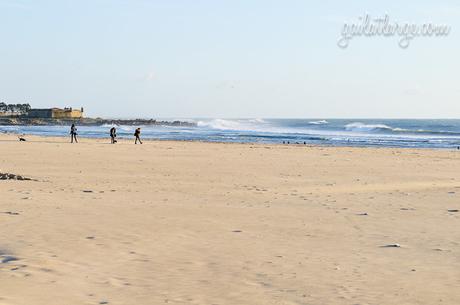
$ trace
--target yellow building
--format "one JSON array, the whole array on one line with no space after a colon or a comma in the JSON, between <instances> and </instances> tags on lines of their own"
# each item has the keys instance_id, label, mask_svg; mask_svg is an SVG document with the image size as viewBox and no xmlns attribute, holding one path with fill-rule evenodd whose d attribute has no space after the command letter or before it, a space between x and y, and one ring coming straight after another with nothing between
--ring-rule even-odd
<instances>
[{"instance_id":1,"label":"yellow building","mask_svg":"<svg viewBox=\"0 0 460 305\"><path fill-rule=\"evenodd\" d=\"M81 110L76 110L71 108L67 108L61 109L57 108L53 108L52 111L52 118L61 119L76 119L83 118L83 108L79 109Z\"/></svg>"},{"instance_id":2,"label":"yellow building","mask_svg":"<svg viewBox=\"0 0 460 305\"><path fill-rule=\"evenodd\" d=\"M66 119L79 119L83 118L83 112L84 114L83 107L80 109L67 108L61 109L62 108L40 109L33 109L29 110L27 116L31 118L43 118Z\"/></svg>"}]
</instances>

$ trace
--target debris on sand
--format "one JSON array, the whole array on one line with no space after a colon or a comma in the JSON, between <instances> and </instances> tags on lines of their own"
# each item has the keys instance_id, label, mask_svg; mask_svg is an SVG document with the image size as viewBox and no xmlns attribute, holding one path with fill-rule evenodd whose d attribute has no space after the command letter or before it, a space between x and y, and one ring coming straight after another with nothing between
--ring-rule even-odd
<instances>
[{"instance_id":1,"label":"debris on sand","mask_svg":"<svg viewBox=\"0 0 460 305\"><path fill-rule=\"evenodd\" d=\"M388 244L380 247L385 248L400 248L401 246L402 245L395 243L397 244Z\"/></svg>"},{"instance_id":2,"label":"debris on sand","mask_svg":"<svg viewBox=\"0 0 460 305\"><path fill-rule=\"evenodd\" d=\"M435 248L432 250L436 251L441 252L447 251L445 252L451 252L451 250L440 248Z\"/></svg>"},{"instance_id":3,"label":"debris on sand","mask_svg":"<svg viewBox=\"0 0 460 305\"><path fill-rule=\"evenodd\" d=\"M19 213L18 212L6 211L7 212L2 212L2 213L10 215L19 215Z\"/></svg>"},{"instance_id":4,"label":"debris on sand","mask_svg":"<svg viewBox=\"0 0 460 305\"><path fill-rule=\"evenodd\" d=\"M19 259L15 257L10 255L0 255L0 262L1 264L5 264L13 261L17 261Z\"/></svg>"},{"instance_id":5,"label":"debris on sand","mask_svg":"<svg viewBox=\"0 0 460 305\"><path fill-rule=\"evenodd\" d=\"M27 180L31 180L33 179L29 178L19 175L8 173L0 173L0 180L20 180L22 181Z\"/></svg>"}]
</instances>

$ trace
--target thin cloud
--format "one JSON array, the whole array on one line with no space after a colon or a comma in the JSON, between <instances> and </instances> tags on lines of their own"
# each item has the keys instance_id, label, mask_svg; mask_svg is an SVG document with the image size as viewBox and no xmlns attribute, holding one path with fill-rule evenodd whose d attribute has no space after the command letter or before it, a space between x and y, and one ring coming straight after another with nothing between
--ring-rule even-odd
<instances>
[{"instance_id":1,"label":"thin cloud","mask_svg":"<svg viewBox=\"0 0 460 305\"><path fill-rule=\"evenodd\" d=\"M23 9L24 10L32 9L32 5L28 2L16 0L0 0L0 7L9 8Z\"/></svg>"},{"instance_id":2,"label":"thin cloud","mask_svg":"<svg viewBox=\"0 0 460 305\"><path fill-rule=\"evenodd\" d=\"M155 72L150 72L145 76L144 80L147 81L153 81L156 77L154 73Z\"/></svg>"},{"instance_id":3,"label":"thin cloud","mask_svg":"<svg viewBox=\"0 0 460 305\"><path fill-rule=\"evenodd\" d=\"M437 4L432 6L422 7L419 10L419 12L427 16L436 17L460 17L460 5L456 4Z\"/></svg>"}]
</instances>

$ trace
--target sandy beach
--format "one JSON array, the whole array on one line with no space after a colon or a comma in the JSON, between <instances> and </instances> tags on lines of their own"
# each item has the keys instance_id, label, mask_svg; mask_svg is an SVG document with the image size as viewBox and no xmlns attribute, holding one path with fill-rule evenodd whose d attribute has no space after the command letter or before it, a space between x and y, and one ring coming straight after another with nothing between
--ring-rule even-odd
<instances>
[{"instance_id":1,"label":"sandy beach","mask_svg":"<svg viewBox=\"0 0 460 305\"><path fill-rule=\"evenodd\" d=\"M67 138L28 137L28 142L19 142L14 135L0 135L0 171L31 177L32 181L0 180L0 305L147 304L265 304L431 304L460 304L460 152L452 150L326 147L155 141L146 141L142 146L123 140L112 146L108 140L81 139L81 143L72 145Z\"/></svg>"}]
</instances>

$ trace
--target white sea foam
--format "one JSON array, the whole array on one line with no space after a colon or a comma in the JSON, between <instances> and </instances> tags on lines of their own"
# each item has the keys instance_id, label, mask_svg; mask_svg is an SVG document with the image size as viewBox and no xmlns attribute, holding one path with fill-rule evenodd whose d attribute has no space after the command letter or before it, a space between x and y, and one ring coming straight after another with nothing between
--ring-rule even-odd
<instances>
[{"instance_id":1,"label":"white sea foam","mask_svg":"<svg viewBox=\"0 0 460 305\"><path fill-rule=\"evenodd\" d=\"M322 125L330 123L326 120L319 120L317 121L312 121L308 122L308 124L313 125Z\"/></svg>"},{"instance_id":2,"label":"white sea foam","mask_svg":"<svg viewBox=\"0 0 460 305\"><path fill-rule=\"evenodd\" d=\"M181 139L192 140L242 142L253 141L279 143L286 140L294 142L311 141L315 143L321 140L325 143L353 145L367 145L392 146L451 147L460 145L460 122L451 121L441 122L438 127L433 127L433 122L414 121L400 122L395 120L377 121L315 120L292 120L256 119L196 119L197 127L165 126L142 126L142 136L147 139ZM7 132L43 135L68 136L68 126L0 126L0 132ZM80 137L107 138L110 124L100 126L78 126ZM120 138L127 138L131 139L135 126L125 125L118 125L116 130Z\"/></svg>"},{"instance_id":3,"label":"white sea foam","mask_svg":"<svg viewBox=\"0 0 460 305\"><path fill-rule=\"evenodd\" d=\"M273 129L272 125L268 123L262 119L238 119L234 120L226 119L213 119L208 121L202 120L197 122L197 126L207 128L221 130L247 131L273 132L284 132L282 131Z\"/></svg>"},{"instance_id":4,"label":"white sea foam","mask_svg":"<svg viewBox=\"0 0 460 305\"><path fill-rule=\"evenodd\" d=\"M395 131L395 129L387 125L381 124L366 124L359 122L356 122L345 125L345 129L348 131L363 132L370 132L374 131L383 130Z\"/></svg>"},{"instance_id":5,"label":"white sea foam","mask_svg":"<svg viewBox=\"0 0 460 305\"><path fill-rule=\"evenodd\" d=\"M259 118L254 118L256 119L249 119L250 122L257 123L265 123L267 122L263 119Z\"/></svg>"},{"instance_id":6,"label":"white sea foam","mask_svg":"<svg viewBox=\"0 0 460 305\"><path fill-rule=\"evenodd\" d=\"M102 127L108 128L115 127L119 127L119 125L115 124L104 124L99 127Z\"/></svg>"},{"instance_id":7,"label":"white sea foam","mask_svg":"<svg viewBox=\"0 0 460 305\"><path fill-rule=\"evenodd\" d=\"M309 129L307 126L303 127L292 127L273 124L270 121L249 119L230 120L224 119L214 119L207 121L203 120L197 122L197 126L206 129L220 130L225 132L229 131L258 133L278 135L283 134L297 135L320 136L322 137L333 134L340 134L344 132L337 132L326 130Z\"/></svg>"},{"instance_id":8,"label":"white sea foam","mask_svg":"<svg viewBox=\"0 0 460 305\"><path fill-rule=\"evenodd\" d=\"M244 124L234 120L217 119L213 119L209 121L199 121L197 122L197 126L201 127L205 127L214 129L225 130L245 130L248 128L245 128Z\"/></svg>"}]
</instances>

